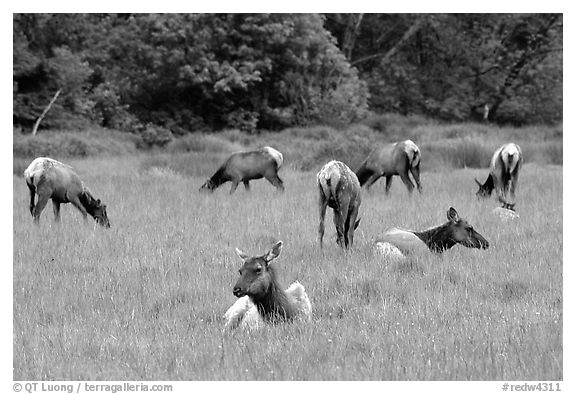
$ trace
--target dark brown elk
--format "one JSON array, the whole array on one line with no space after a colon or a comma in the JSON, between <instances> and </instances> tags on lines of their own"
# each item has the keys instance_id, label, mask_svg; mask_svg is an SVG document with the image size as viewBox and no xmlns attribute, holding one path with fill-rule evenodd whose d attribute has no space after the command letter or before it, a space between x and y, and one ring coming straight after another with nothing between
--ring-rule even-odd
<instances>
[{"instance_id":1,"label":"dark brown elk","mask_svg":"<svg viewBox=\"0 0 576 394\"><path fill-rule=\"evenodd\" d=\"M107 216L106 205L102 204L100 199L95 199L83 183L79 177L70 166L49 158L40 157L35 159L24 172L24 176L30 193L30 212L34 219L34 223L39 223L40 216L50 198L52 200L53 208L56 221L60 221L60 204L65 203L70 203L78 209L86 219L88 213L94 218L97 223L107 228L111 227ZM34 201L37 194L37 202Z\"/></svg>"},{"instance_id":2,"label":"dark brown elk","mask_svg":"<svg viewBox=\"0 0 576 394\"><path fill-rule=\"evenodd\" d=\"M520 147L516 144L512 143L508 143L496 150L492 157L490 164L490 172L484 184L475 179L479 189L476 194L480 198L487 198L491 196L493 190L495 189L498 197L505 199L508 192L514 201L515 193L518 183L519 173L523 163L523 156Z\"/></svg>"},{"instance_id":3,"label":"dark brown elk","mask_svg":"<svg viewBox=\"0 0 576 394\"><path fill-rule=\"evenodd\" d=\"M386 194L388 194L391 186L393 177L398 174L407 188L409 193L413 193L414 185L409 176L410 172L413 177L418 191L422 193L422 186L420 180L420 172L421 154L420 150L413 141L409 140L384 145L373 150L362 164L356 173L361 186L366 186L367 189L383 175L386 179Z\"/></svg>"},{"instance_id":4,"label":"dark brown elk","mask_svg":"<svg viewBox=\"0 0 576 394\"><path fill-rule=\"evenodd\" d=\"M245 152L238 152L231 155L222 166L218 169L214 175L210 178L201 186L200 191L213 191L224 183L230 181L232 185L230 190L230 194L234 193L239 183L242 181L247 191L249 188L249 181L256 179L265 178L280 191L284 191L283 181L278 177L278 171L283 163L283 155L278 151L270 147L264 147L257 150Z\"/></svg>"},{"instance_id":5,"label":"dark brown elk","mask_svg":"<svg viewBox=\"0 0 576 394\"><path fill-rule=\"evenodd\" d=\"M240 277L234 286L233 293L238 299L228 310L225 315L225 328L234 328L239 326L248 329L253 329L261 327L262 323L276 323L293 320L297 317L302 317L307 320L311 320L311 304L304 288L300 283L294 282L287 290L283 290L278 281L272 261L280 255L283 244L280 240L269 251L263 255L251 257L238 249L235 251L244 263L239 271Z\"/></svg>"},{"instance_id":6,"label":"dark brown elk","mask_svg":"<svg viewBox=\"0 0 576 394\"><path fill-rule=\"evenodd\" d=\"M337 233L337 244L342 247L347 248L353 246L354 232L359 223L358 216L359 207L361 203L361 188L357 178L353 171L345 164L339 161L333 160L324 165L321 170L317 173L317 182L319 190L319 202L320 218L318 233L318 237L321 249L323 245L323 238L325 227L324 223L325 219L326 208L329 207L333 209L334 221Z\"/></svg>"},{"instance_id":7,"label":"dark brown elk","mask_svg":"<svg viewBox=\"0 0 576 394\"><path fill-rule=\"evenodd\" d=\"M412 253L417 251L428 250L439 254L451 248L457 244L470 248L485 249L489 248L489 242L481 235L464 219L462 219L454 208L450 207L447 213L448 222L436 227L427 230L421 231L404 230L395 228L388 231L377 243L387 243L391 244L397 248L403 253Z\"/></svg>"}]
</instances>

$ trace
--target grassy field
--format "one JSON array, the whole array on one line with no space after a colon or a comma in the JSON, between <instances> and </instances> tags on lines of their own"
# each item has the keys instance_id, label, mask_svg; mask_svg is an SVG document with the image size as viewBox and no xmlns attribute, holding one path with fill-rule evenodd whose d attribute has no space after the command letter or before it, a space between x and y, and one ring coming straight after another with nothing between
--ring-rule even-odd
<instances>
[{"instance_id":1,"label":"grassy field","mask_svg":"<svg viewBox=\"0 0 576 394\"><path fill-rule=\"evenodd\" d=\"M279 171L287 190L280 195L266 181L255 181L249 194L241 186L233 196L228 195L229 183L211 195L199 194L198 188L218 162L207 153L155 158L134 155L123 158L69 159L96 196L106 202L112 229L98 228L91 219L84 224L79 213L69 205L62 207L62 223L55 225L50 203L36 228L28 211L28 194L23 177L13 177L14 295L14 380L242 380L246 379L267 380L563 380L562 311L562 166L526 164L521 175L517 208L521 219L503 224L491 213L496 201L476 201L474 176L485 179L487 169L440 170L423 173L424 194L409 198L401 181L395 178L390 197L383 196L384 181L364 194L360 212L361 222L353 251L345 252L337 248L329 211L324 254L316 247L317 201L315 171L301 172L288 168ZM306 288L313 305L313 321L307 324L299 322L266 328L255 334L242 333L222 334L222 314L235 300L232 291L241 262L234 252L235 246L252 254L264 253L276 239L284 241L284 250L275 263L284 286L298 279ZM447 208L454 206L491 244L486 252L457 246L442 256L391 264L372 253L372 241L391 226L422 229L445 222ZM192 175L154 167L172 160L196 162Z\"/></svg>"}]
</instances>

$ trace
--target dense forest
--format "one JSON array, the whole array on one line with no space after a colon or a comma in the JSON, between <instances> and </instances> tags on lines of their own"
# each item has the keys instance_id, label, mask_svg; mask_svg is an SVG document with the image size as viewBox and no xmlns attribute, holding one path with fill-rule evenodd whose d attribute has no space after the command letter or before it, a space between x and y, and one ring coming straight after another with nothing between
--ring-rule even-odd
<instances>
[{"instance_id":1,"label":"dense forest","mask_svg":"<svg viewBox=\"0 0 576 394\"><path fill-rule=\"evenodd\" d=\"M417 114L447 122L480 121L503 125L556 124L562 121L562 78L563 19L561 14L13 14L13 123L24 132L31 132L43 113L41 128L75 130L91 125L139 133L149 125L172 135L233 128L250 132L322 124L339 127L361 120L372 113Z\"/></svg>"}]
</instances>

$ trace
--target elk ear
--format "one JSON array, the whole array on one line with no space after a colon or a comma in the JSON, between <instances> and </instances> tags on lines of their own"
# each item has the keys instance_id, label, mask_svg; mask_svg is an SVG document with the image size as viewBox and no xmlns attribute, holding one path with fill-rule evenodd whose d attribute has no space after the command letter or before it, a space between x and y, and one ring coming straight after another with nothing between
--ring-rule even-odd
<instances>
[{"instance_id":1,"label":"elk ear","mask_svg":"<svg viewBox=\"0 0 576 394\"><path fill-rule=\"evenodd\" d=\"M460 218L456 210L452 207L451 206L447 212L447 216L448 220L453 221L451 222L457 223L460 219Z\"/></svg>"},{"instance_id":2,"label":"elk ear","mask_svg":"<svg viewBox=\"0 0 576 394\"><path fill-rule=\"evenodd\" d=\"M235 248L235 251L238 256L243 260L245 260L249 258L249 255L246 254L239 249L237 248Z\"/></svg>"},{"instance_id":3,"label":"elk ear","mask_svg":"<svg viewBox=\"0 0 576 394\"><path fill-rule=\"evenodd\" d=\"M282 241L278 241L267 253L264 257L265 261L269 263L280 255L282 249L283 243Z\"/></svg>"}]
</instances>

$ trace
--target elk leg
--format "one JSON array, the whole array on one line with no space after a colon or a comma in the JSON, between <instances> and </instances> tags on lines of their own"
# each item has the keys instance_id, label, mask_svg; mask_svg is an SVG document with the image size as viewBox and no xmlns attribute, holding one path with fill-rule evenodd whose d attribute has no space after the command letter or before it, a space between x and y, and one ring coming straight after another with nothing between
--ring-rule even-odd
<instances>
[{"instance_id":1,"label":"elk leg","mask_svg":"<svg viewBox=\"0 0 576 394\"><path fill-rule=\"evenodd\" d=\"M250 187L249 182L248 180L244 180L243 183L246 191L250 191Z\"/></svg>"},{"instance_id":2,"label":"elk leg","mask_svg":"<svg viewBox=\"0 0 576 394\"><path fill-rule=\"evenodd\" d=\"M52 203L55 220L56 222L60 222L60 202L56 202L55 200L52 200Z\"/></svg>"},{"instance_id":3,"label":"elk leg","mask_svg":"<svg viewBox=\"0 0 576 394\"><path fill-rule=\"evenodd\" d=\"M349 211L348 217L346 221L346 229L345 227L347 241L350 248L353 244L355 227L356 221L358 214L358 206L354 205Z\"/></svg>"},{"instance_id":4,"label":"elk leg","mask_svg":"<svg viewBox=\"0 0 576 394\"><path fill-rule=\"evenodd\" d=\"M323 193L321 189L320 191L319 208L319 217L318 238L321 250L323 247L323 239L325 228L325 215L328 202Z\"/></svg>"},{"instance_id":5,"label":"elk leg","mask_svg":"<svg viewBox=\"0 0 576 394\"><path fill-rule=\"evenodd\" d=\"M34 221L37 225L39 222L40 216L46 205L49 199L49 196L45 194L40 195L39 193L38 198L38 200L33 210L32 215L34 219Z\"/></svg>"},{"instance_id":6,"label":"elk leg","mask_svg":"<svg viewBox=\"0 0 576 394\"><path fill-rule=\"evenodd\" d=\"M413 192L414 186L408 175L408 172L407 172L403 174L400 174L400 176L403 182L407 188L410 195Z\"/></svg>"},{"instance_id":7,"label":"elk leg","mask_svg":"<svg viewBox=\"0 0 576 394\"><path fill-rule=\"evenodd\" d=\"M510 186L510 193L512 200L515 200L515 194L517 179L512 179Z\"/></svg>"},{"instance_id":8,"label":"elk leg","mask_svg":"<svg viewBox=\"0 0 576 394\"><path fill-rule=\"evenodd\" d=\"M349 246L347 237L346 222L348 217L349 207L349 199L343 199L338 202L339 209L334 209L334 223L336 228L337 234L337 242L340 247L348 248Z\"/></svg>"},{"instance_id":9,"label":"elk leg","mask_svg":"<svg viewBox=\"0 0 576 394\"><path fill-rule=\"evenodd\" d=\"M390 190L393 178L393 176L391 175L386 175L386 181L385 194L388 195Z\"/></svg>"},{"instance_id":10,"label":"elk leg","mask_svg":"<svg viewBox=\"0 0 576 394\"><path fill-rule=\"evenodd\" d=\"M233 194L238 186L239 182L238 180L233 180L232 183L232 185L229 193L230 195Z\"/></svg>"},{"instance_id":11,"label":"elk leg","mask_svg":"<svg viewBox=\"0 0 576 394\"><path fill-rule=\"evenodd\" d=\"M29 209L32 216L34 215L33 210L34 212L35 202L35 186L33 185L27 184L30 194L30 200Z\"/></svg>"},{"instance_id":12,"label":"elk leg","mask_svg":"<svg viewBox=\"0 0 576 394\"><path fill-rule=\"evenodd\" d=\"M422 187L420 181L420 175L419 164L418 166L412 167L410 170L415 181L416 185L417 188L420 193L422 192Z\"/></svg>"},{"instance_id":13,"label":"elk leg","mask_svg":"<svg viewBox=\"0 0 576 394\"><path fill-rule=\"evenodd\" d=\"M80 201L78 196L77 195L71 198L70 195L68 198L71 204L79 210L83 216L84 220L88 219L87 218L87 212L86 210Z\"/></svg>"},{"instance_id":14,"label":"elk leg","mask_svg":"<svg viewBox=\"0 0 576 394\"><path fill-rule=\"evenodd\" d=\"M366 180L365 186L367 190L382 176L382 174L374 173L374 175L373 173L367 181Z\"/></svg>"}]
</instances>

